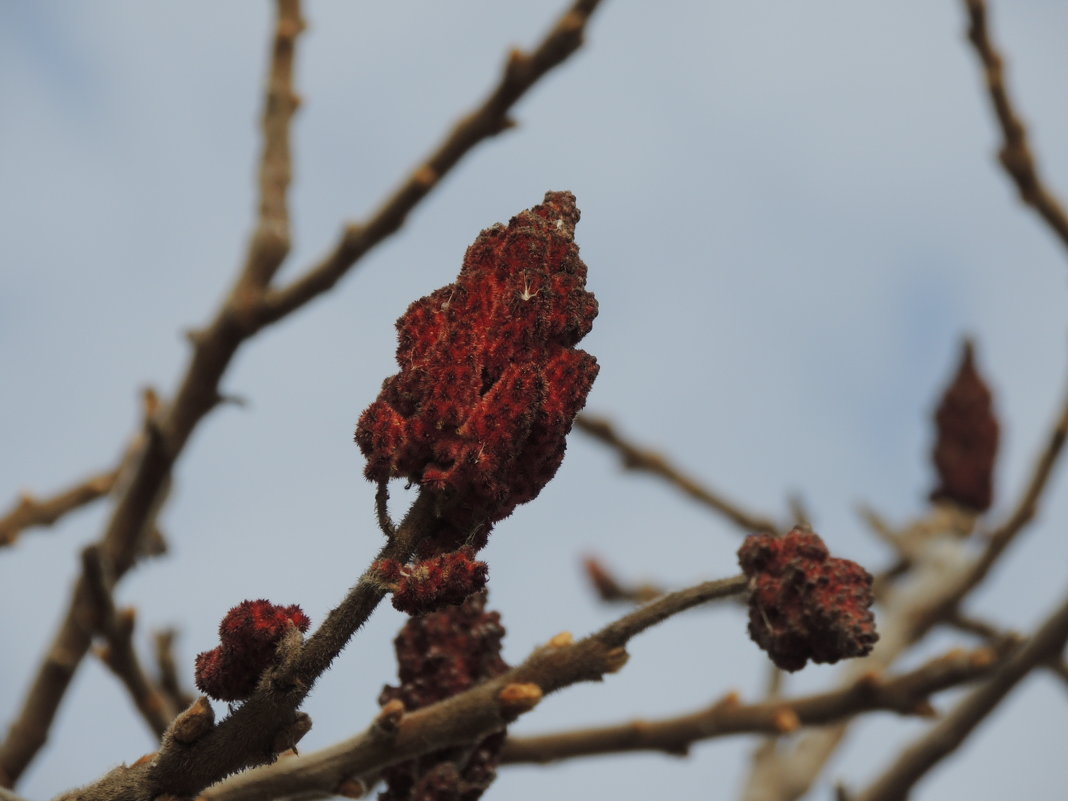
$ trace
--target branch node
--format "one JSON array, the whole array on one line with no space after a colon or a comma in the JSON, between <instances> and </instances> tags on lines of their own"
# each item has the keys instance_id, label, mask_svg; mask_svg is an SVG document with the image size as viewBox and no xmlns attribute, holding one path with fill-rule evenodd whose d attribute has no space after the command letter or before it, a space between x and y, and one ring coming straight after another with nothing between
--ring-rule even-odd
<instances>
[{"instance_id":1,"label":"branch node","mask_svg":"<svg viewBox=\"0 0 1068 801\"><path fill-rule=\"evenodd\" d=\"M498 694L499 709L502 716L509 721L534 708L542 700L543 692L538 684L529 683L509 683Z\"/></svg>"},{"instance_id":2,"label":"branch node","mask_svg":"<svg viewBox=\"0 0 1068 801\"><path fill-rule=\"evenodd\" d=\"M372 724L372 730L375 734L383 736L393 736L397 731L406 711L404 703L399 699L392 699L382 707Z\"/></svg>"},{"instance_id":3,"label":"branch node","mask_svg":"<svg viewBox=\"0 0 1068 801\"><path fill-rule=\"evenodd\" d=\"M202 695L188 708L177 717L170 727L169 734L173 740L184 745L190 745L208 733L214 726L214 712L206 697Z\"/></svg>"}]
</instances>

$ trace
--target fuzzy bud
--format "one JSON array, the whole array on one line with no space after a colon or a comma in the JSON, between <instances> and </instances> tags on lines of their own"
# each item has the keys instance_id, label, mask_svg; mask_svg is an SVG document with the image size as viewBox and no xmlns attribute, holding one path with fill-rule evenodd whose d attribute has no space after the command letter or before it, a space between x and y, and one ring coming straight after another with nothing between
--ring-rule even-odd
<instances>
[{"instance_id":1,"label":"fuzzy bud","mask_svg":"<svg viewBox=\"0 0 1068 801\"><path fill-rule=\"evenodd\" d=\"M476 551L484 545L490 526L510 514L517 505L532 500L554 475L564 456L566 436L598 373L596 359L573 346L590 330L598 309L594 296L585 289L586 271L573 236L580 215L571 192L548 192L543 203L481 233L468 250L457 281L413 303L397 323L399 373L385 380L379 397L361 415L354 438L367 459L366 478L378 482L400 477L438 494L441 525L434 544L423 556L471 543Z\"/></svg>"},{"instance_id":2,"label":"fuzzy bud","mask_svg":"<svg viewBox=\"0 0 1068 801\"><path fill-rule=\"evenodd\" d=\"M958 372L944 394L935 415L937 438L932 457L940 480L930 496L932 501L949 500L976 512L984 512L991 506L993 495L993 473L999 438L999 426L993 411L992 394L976 367L972 342L965 341Z\"/></svg>"},{"instance_id":3,"label":"fuzzy bud","mask_svg":"<svg viewBox=\"0 0 1068 801\"><path fill-rule=\"evenodd\" d=\"M196 684L201 691L218 700L229 701L243 700L252 694L263 672L276 663L276 649L291 625L303 633L310 627L310 620L297 605L281 606L262 600L245 601L230 610L219 626L220 646L197 655L195 676Z\"/></svg>"},{"instance_id":4,"label":"fuzzy bud","mask_svg":"<svg viewBox=\"0 0 1068 801\"><path fill-rule=\"evenodd\" d=\"M397 610L414 615L435 611L446 606L460 604L469 596L485 587L488 575L488 567L485 562L475 560L471 549L466 547L455 551L441 554L407 565L391 559L380 559L374 565L381 579L393 593L392 603Z\"/></svg>"},{"instance_id":5,"label":"fuzzy bud","mask_svg":"<svg viewBox=\"0 0 1068 801\"><path fill-rule=\"evenodd\" d=\"M870 608L873 602L871 575L855 562L831 557L821 538L811 531L796 528L781 538L770 534L750 535L738 551L742 571L750 578L749 603L749 635L781 669L792 671L800 670L810 658L815 663L835 663L840 659L867 655L878 638Z\"/></svg>"},{"instance_id":6,"label":"fuzzy bud","mask_svg":"<svg viewBox=\"0 0 1068 801\"><path fill-rule=\"evenodd\" d=\"M410 618L395 641L399 670L400 686L383 688L379 701L384 706L400 701L407 710L416 710L468 689L485 680L501 675L509 668L499 654L504 631L497 613L485 611L485 592L471 595L462 605L448 607L438 612ZM387 787L379 796L380 801L475 801L493 779L505 733L501 731L488 736L473 746L443 749L387 767L383 772Z\"/></svg>"}]
</instances>

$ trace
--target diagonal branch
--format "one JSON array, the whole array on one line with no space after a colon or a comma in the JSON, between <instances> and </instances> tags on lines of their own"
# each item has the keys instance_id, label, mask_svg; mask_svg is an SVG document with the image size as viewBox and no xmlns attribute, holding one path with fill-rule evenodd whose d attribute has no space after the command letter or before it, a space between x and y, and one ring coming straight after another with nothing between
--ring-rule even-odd
<instances>
[{"instance_id":1,"label":"diagonal branch","mask_svg":"<svg viewBox=\"0 0 1068 801\"><path fill-rule=\"evenodd\" d=\"M289 285L269 292L257 314L257 324L265 325L277 320L330 289L369 251L399 229L413 209L471 149L515 125L508 113L522 96L543 77L580 48L589 18L600 4L600 0L575 0L533 52L512 51L499 81L477 108L463 116L441 143L407 178L364 224L349 223L339 240L328 254Z\"/></svg>"},{"instance_id":2,"label":"diagonal branch","mask_svg":"<svg viewBox=\"0 0 1068 801\"><path fill-rule=\"evenodd\" d=\"M161 737L179 710L170 703L168 698L147 676L133 646L133 635L135 616L133 609L117 610L112 593L113 586L97 547L91 544L82 553L83 571L89 585L94 627L106 642L106 646L99 649L99 657L123 684L142 717L157 738Z\"/></svg>"},{"instance_id":3,"label":"diagonal branch","mask_svg":"<svg viewBox=\"0 0 1068 801\"><path fill-rule=\"evenodd\" d=\"M1068 597L1030 639L993 673L990 679L972 692L951 712L903 752L891 766L863 792L855 797L855 801L890 801L907 797L911 789L927 772L958 747L968 736L1030 671L1061 651L1068 640Z\"/></svg>"},{"instance_id":4,"label":"diagonal branch","mask_svg":"<svg viewBox=\"0 0 1068 801\"><path fill-rule=\"evenodd\" d=\"M583 413L578 416L575 423L576 427L618 451L624 468L648 472L658 476L676 487L689 496L718 512L744 531L753 533L778 531L779 526L769 519L748 512L683 472L658 453L641 447L625 439L607 419Z\"/></svg>"},{"instance_id":5,"label":"diagonal branch","mask_svg":"<svg viewBox=\"0 0 1068 801\"><path fill-rule=\"evenodd\" d=\"M302 27L298 0L279 0L268 96L264 116L264 129L267 135L261 167L261 218L251 242L241 276L208 329L193 336L194 353L170 408L151 408L144 432L100 543L100 554L115 582L120 579L133 564L154 524L154 519L166 495L173 467L198 422L221 401L218 384L237 348L251 332L240 324L242 312L261 292L288 250L288 227L285 222L285 193L288 181L288 140L284 133L295 104L292 100L292 43ZM91 600L89 584L83 572L75 584L68 610L6 739L0 745L0 783L14 783L45 742L56 711L77 668L90 646L91 630L85 618Z\"/></svg>"},{"instance_id":6,"label":"diagonal branch","mask_svg":"<svg viewBox=\"0 0 1068 801\"><path fill-rule=\"evenodd\" d=\"M576 683L597 680L622 668L628 657L624 647L632 637L674 615L702 604L744 593L748 579L742 576L708 582L668 595L635 610L592 635L574 643L568 635L558 635L515 668L498 677L442 701L407 714L392 722L387 735L377 723L361 734L326 749L257 769L224 781L201 795L202 801L254 801L260 798L309 800L334 796L345 782L377 773L382 767L442 748L467 743L503 728L520 710L503 708L507 687L534 685L528 696L537 698Z\"/></svg>"},{"instance_id":7,"label":"diagonal branch","mask_svg":"<svg viewBox=\"0 0 1068 801\"><path fill-rule=\"evenodd\" d=\"M1045 221L1066 247L1068 247L1068 214L1057 198L1043 181L1029 143L1026 127L1016 112L1006 84L1003 58L991 38L987 22L988 14L985 0L965 0L969 21L968 36L983 67L987 92L1003 136L999 159L1004 169L1015 183L1022 201L1033 208Z\"/></svg>"},{"instance_id":8,"label":"diagonal branch","mask_svg":"<svg viewBox=\"0 0 1068 801\"><path fill-rule=\"evenodd\" d=\"M0 547L13 545L22 531L35 526L51 526L67 513L88 504L109 493L114 485L118 476L118 470L114 470L96 474L49 498L39 499L27 493L21 494L15 504L7 514L0 518Z\"/></svg>"},{"instance_id":9,"label":"diagonal branch","mask_svg":"<svg viewBox=\"0 0 1068 801\"><path fill-rule=\"evenodd\" d=\"M634 751L657 751L674 755L686 755L691 745L703 740L744 733L762 733L777 736L794 732L803 726L823 725L875 710L893 711L903 715L929 715L933 713L927 698L931 694L987 675L999 664L997 655L991 648L982 648L973 652L953 651L916 669L886 680L874 672L864 675L848 686L828 692L795 698L784 698L743 705L733 693L705 709L688 714L652 721L639 720L616 725L524 737L509 737L502 752L502 763L545 763L559 760Z\"/></svg>"}]
</instances>

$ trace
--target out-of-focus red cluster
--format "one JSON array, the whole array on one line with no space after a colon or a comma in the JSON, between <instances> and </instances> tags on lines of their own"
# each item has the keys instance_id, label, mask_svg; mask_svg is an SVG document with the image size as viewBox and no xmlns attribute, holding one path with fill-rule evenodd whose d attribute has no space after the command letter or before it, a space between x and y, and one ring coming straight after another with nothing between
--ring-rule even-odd
<instances>
[{"instance_id":1,"label":"out-of-focus red cluster","mask_svg":"<svg viewBox=\"0 0 1068 801\"><path fill-rule=\"evenodd\" d=\"M366 477L377 482L400 477L440 494L440 529L421 557L469 544L479 551L492 525L535 497L555 473L563 458L566 436L598 373L596 359L573 346L590 330L598 309L594 296L585 289L586 267L579 257L573 234L580 215L570 192L548 192L543 203L481 233L468 250L457 281L413 303L397 323L399 341L396 357L402 371L384 381L381 393L359 419L355 439L367 459Z\"/></svg>"},{"instance_id":2,"label":"out-of-focus red cluster","mask_svg":"<svg viewBox=\"0 0 1068 801\"><path fill-rule=\"evenodd\" d=\"M748 536L738 552L741 567L750 580L749 601L749 634L780 668L790 671L800 670L810 658L815 663L835 663L840 659L867 655L878 639L870 607L873 602L871 574L852 561L832 557L820 537L811 531L796 528L783 537L766 534Z\"/></svg>"},{"instance_id":3,"label":"out-of-focus red cluster","mask_svg":"<svg viewBox=\"0 0 1068 801\"><path fill-rule=\"evenodd\" d=\"M382 706L393 700L401 700L407 710L419 709L463 691L486 679L500 675L509 668L499 654L504 632L498 613L485 611L486 594L481 592L470 596L462 605L449 607L439 612L409 619L395 641L399 669L400 687L384 687L379 699ZM487 737L474 747L446 749L426 754L416 759L391 766L384 771L387 787L379 796L380 801L475 801L493 780L504 731Z\"/></svg>"},{"instance_id":4,"label":"out-of-focus red cluster","mask_svg":"<svg viewBox=\"0 0 1068 801\"><path fill-rule=\"evenodd\" d=\"M957 374L943 396L935 415L937 438L933 454L939 482L931 494L931 500L949 500L977 512L986 511L991 506L993 495L993 473L999 438L999 426L993 411L992 394L976 367L972 343L966 340Z\"/></svg>"},{"instance_id":5,"label":"out-of-focus red cluster","mask_svg":"<svg viewBox=\"0 0 1068 801\"><path fill-rule=\"evenodd\" d=\"M475 560L471 548L464 547L456 551L448 552L408 565L393 559L379 559L372 566L377 572L380 580L392 593L392 605L400 611L413 615L424 614L447 606L460 604L469 596L485 587L488 575L488 567L485 562Z\"/></svg>"},{"instance_id":6,"label":"out-of-focus red cluster","mask_svg":"<svg viewBox=\"0 0 1068 801\"><path fill-rule=\"evenodd\" d=\"M310 627L310 620L297 605L281 606L262 600L244 601L230 610L219 625L220 645L197 656L195 666L195 681L198 688L211 697L225 701L235 701L247 698L252 694L262 673L274 663L277 645L291 624L304 633Z\"/></svg>"}]
</instances>

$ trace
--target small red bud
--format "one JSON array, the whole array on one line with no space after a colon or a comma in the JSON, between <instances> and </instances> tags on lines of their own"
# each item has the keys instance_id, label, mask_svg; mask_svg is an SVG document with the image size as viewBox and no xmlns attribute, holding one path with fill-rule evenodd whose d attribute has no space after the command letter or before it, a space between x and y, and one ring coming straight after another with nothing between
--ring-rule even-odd
<instances>
[{"instance_id":1,"label":"small red bud","mask_svg":"<svg viewBox=\"0 0 1068 801\"><path fill-rule=\"evenodd\" d=\"M867 655L878 638L869 606L873 603L871 574L852 561L831 557L821 538L811 531L796 528L781 538L770 534L750 535L738 551L741 567L750 580L749 603L749 634L780 668L790 671L800 670L809 659L818 663L834 663L840 659Z\"/></svg>"},{"instance_id":2,"label":"small red bud","mask_svg":"<svg viewBox=\"0 0 1068 801\"><path fill-rule=\"evenodd\" d=\"M303 633L310 627L310 620L297 605L281 606L262 600L245 601L231 609L219 625L220 645L213 649L199 654L196 658L195 682L201 691L218 700L233 701L245 699L252 694L263 672L275 662L276 648L291 624Z\"/></svg>"}]
</instances>

